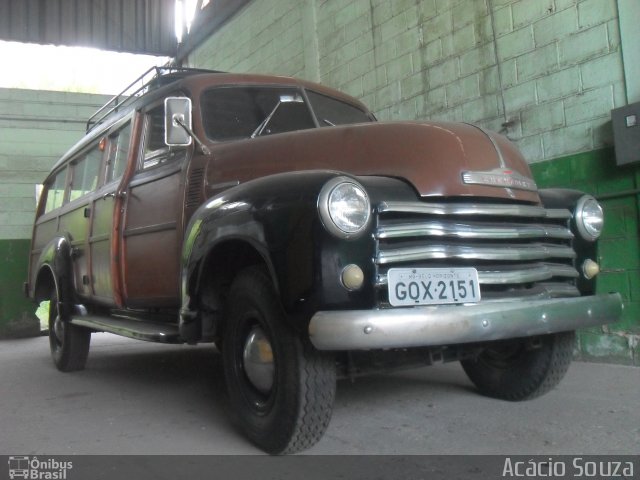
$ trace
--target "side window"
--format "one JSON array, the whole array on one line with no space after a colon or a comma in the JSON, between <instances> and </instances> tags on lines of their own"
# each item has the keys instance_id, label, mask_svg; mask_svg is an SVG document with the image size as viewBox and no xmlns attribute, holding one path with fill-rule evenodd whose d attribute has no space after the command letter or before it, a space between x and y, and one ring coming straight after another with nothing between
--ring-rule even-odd
<instances>
[{"instance_id":1,"label":"side window","mask_svg":"<svg viewBox=\"0 0 640 480\"><path fill-rule=\"evenodd\" d=\"M55 177L47 190L47 194L44 213L46 213L62 206L64 199L67 169L63 168Z\"/></svg>"},{"instance_id":2,"label":"side window","mask_svg":"<svg viewBox=\"0 0 640 480\"><path fill-rule=\"evenodd\" d=\"M131 123L127 123L125 126L109 136L109 145L110 143L109 154L107 163L106 184L121 177L125 170L128 156L131 133Z\"/></svg>"},{"instance_id":3,"label":"side window","mask_svg":"<svg viewBox=\"0 0 640 480\"><path fill-rule=\"evenodd\" d=\"M101 161L103 152L99 146L96 146L88 151L85 156L80 159L76 162L72 164L72 175L69 201L72 201L96 189L98 182Z\"/></svg>"},{"instance_id":4,"label":"side window","mask_svg":"<svg viewBox=\"0 0 640 480\"><path fill-rule=\"evenodd\" d=\"M170 160L169 149L164 142L164 105L161 105L147 112L145 123L145 135L143 155L143 161L142 168L146 169Z\"/></svg>"}]
</instances>

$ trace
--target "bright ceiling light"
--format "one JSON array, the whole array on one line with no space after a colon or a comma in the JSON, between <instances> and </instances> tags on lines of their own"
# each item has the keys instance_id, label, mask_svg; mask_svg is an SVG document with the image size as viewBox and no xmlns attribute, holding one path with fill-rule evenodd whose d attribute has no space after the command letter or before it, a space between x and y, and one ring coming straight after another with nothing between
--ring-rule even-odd
<instances>
[{"instance_id":1,"label":"bright ceiling light","mask_svg":"<svg viewBox=\"0 0 640 480\"><path fill-rule=\"evenodd\" d=\"M175 35L178 43L182 43L183 34L184 18L183 16L184 8L182 0L176 0L175 5L175 21L174 25L175 31Z\"/></svg>"},{"instance_id":2,"label":"bright ceiling light","mask_svg":"<svg viewBox=\"0 0 640 480\"><path fill-rule=\"evenodd\" d=\"M196 14L198 0L175 0L175 33L178 43L182 43L185 33L189 33Z\"/></svg>"},{"instance_id":3,"label":"bright ceiling light","mask_svg":"<svg viewBox=\"0 0 640 480\"><path fill-rule=\"evenodd\" d=\"M4 68L0 77L0 88L13 88L111 94L119 93L128 83L153 66L166 65L170 58L108 51L91 48L42 45L0 41L0 57L5 65L13 65L15 68Z\"/></svg>"}]
</instances>

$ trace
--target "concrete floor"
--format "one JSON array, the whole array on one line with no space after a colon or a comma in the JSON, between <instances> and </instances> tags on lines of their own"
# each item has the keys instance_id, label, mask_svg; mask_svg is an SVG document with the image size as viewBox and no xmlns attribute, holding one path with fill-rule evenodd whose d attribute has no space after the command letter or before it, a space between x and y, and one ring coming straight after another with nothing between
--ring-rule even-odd
<instances>
[{"instance_id":1,"label":"concrete floor","mask_svg":"<svg viewBox=\"0 0 640 480\"><path fill-rule=\"evenodd\" d=\"M230 422L220 359L211 346L169 346L145 343L105 334L94 334L86 371L68 374L58 373L50 360L47 337L0 341L0 455L133 454L260 454ZM478 396L457 363L359 379L354 383L339 381L332 422L322 440L308 454L638 454L640 442L640 368L574 362L560 387L540 399L521 403L502 402Z\"/></svg>"}]
</instances>

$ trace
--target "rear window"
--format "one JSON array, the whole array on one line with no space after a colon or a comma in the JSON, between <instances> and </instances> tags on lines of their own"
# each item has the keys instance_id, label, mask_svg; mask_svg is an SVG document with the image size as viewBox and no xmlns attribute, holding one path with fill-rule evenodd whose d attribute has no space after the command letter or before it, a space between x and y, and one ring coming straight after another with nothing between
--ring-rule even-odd
<instances>
[{"instance_id":1,"label":"rear window","mask_svg":"<svg viewBox=\"0 0 640 480\"><path fill-rule=\"evenodd\" d=\"M103 151L97 146L89 151L85 156L72 165L72 176L69 201L75 200L96 189L97 186Z\"/></svg>"},{"instance_id":2,"label":"rear window","mask_svg":"<svg viewBox=\"0 0 640 480\"><path fill-rule=\"evenodd\" d=\"M50 185L47 191L47 194L45 206L45 213L46 213L62 206L64 199L66 183L67 169L65 168L57 173Z\"/></svg>"},{"instance_id":3,"label":"rear window","mask_svg":"<svg viewBox=\"0 0 640 480\"><path fill-rule=\"evenodd\" d=\"M126 165L130 140L131 134L131 124L127 123L124 127L114 133L109 137L110 145L108 160L107 164L106 183L112 181L121 177L125 169Z\"/></svg>"}]
</instances>

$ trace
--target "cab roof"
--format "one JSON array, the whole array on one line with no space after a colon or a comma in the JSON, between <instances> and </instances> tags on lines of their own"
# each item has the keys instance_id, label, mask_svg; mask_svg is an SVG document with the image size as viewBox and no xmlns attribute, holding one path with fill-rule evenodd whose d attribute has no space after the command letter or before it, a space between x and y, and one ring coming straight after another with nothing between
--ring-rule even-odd
<instances>
[{"instance_id":1,"label":"cab roof","mask_svg":"<svg viewBox=\"0 0 640 480\"><path fill-rule=\"evenodd\" d=\"M362 102L340 91L313 82L285 76L243 73L231 73L202 69L170 67L153 67L130 84L121 92L113 97L92 115L88 120L85 136L69 149L54 165L49 174L48 178L72 156L102 135L130 113L133 109L142 107L175 90L187 91L193 98L198 97L202 91L219 86L263 85L280 86L288 86L308 89L338 99L356 106L366 112L370 111Z\"/></svg>"},{"instance_id":2,"label":"cab roof","mask_svg":"<svg viewBox=\"0 0 640 480\"><path fill-rule=\"evenodd\" d=\"M284 76L230 73L212 70L176 67L152 67L131 83L121 92L113 97L99 109L87 120L86 133L90 133L94 128L104 123L109 123L116 113L126 110L152 92L171 85L173 89L182 87L191 91L197 91L214 86L231 85L246 85L253 84L294 86L310 89L356 105L367 112L366 106L352 97L341 92L316 83Z\"/></svg>"}]
</instances>

